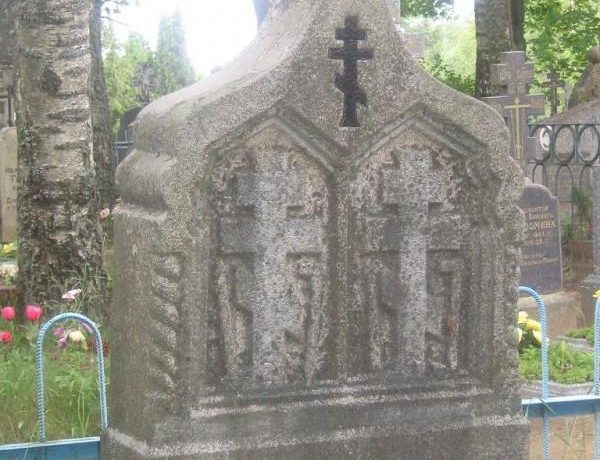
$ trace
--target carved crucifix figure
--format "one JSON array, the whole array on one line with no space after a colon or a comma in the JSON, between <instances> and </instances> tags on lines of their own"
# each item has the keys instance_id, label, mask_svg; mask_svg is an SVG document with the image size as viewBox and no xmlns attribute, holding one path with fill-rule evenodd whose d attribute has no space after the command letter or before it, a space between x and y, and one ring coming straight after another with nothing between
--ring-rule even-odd
<instances>
[{"instance_id":1,"label":"carved crucifix figure","mask_svg":"<svg viewBox=\"0 0 600 460\"><path fill-rule=\"evenodd\" d=\"M359 42L367 39L367 34L366 30L360 28L358 18L354 16L348 16L345 21L345 27L336 29L336 39L344 42L343 47L332 47L329 51L329 58L337 60L342 60L344 64L344 70L343 74L336 73L335 78L335 85L344 95L344 107L342 120L340 124L341 127L359 127L360 123L358 119L357 104L367 106L367 96L363 89L360 87L358 79L358 62L372 59L374 55L374 51L370 48L359 48Z\"/></svg>"},{"instance_id":2,"label":"carved crucifix figure","mask_svg":"<svg viewBox=\"0 0 600 460\"><path fill-rule=\"evenodd\" d=\"M267 149L252 153L251 167L246 167L230 172L224 194L232 205L219 215L220 263L234 268L234 275L228 283L229 296L221 296L219 301L226 362L232 364L225 369L229 376L238 374L235 363L243 356L248 356L246 364L255 380L266 384L310 380L319 372L322 360L319 354L327 328L326 303L328 299L324 270L327 265L325 244L327 209L327 192L319 170L300 154L285 150L271 152ZM244 319L225 316L231 311L235 312ZM240 265L250 272L239 270Z\"/></svg>"}]
</instances>

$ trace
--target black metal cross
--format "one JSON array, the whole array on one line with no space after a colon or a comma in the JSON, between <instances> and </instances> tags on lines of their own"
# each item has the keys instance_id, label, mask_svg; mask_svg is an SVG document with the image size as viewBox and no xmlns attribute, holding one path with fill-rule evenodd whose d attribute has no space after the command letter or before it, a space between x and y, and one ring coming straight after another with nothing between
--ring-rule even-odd
<instances>
[{"instance_id":1,"label":"black metal cross","mask_svg":"<svg viewBox=\"0 0 600 460\"><path fill-rule=\"evenodd\" d=\"M357 42L366 40L367 36L366 30L359 28L357 16L347 16L345 22L345 27L336 29L336 39L344 42L343 47L333 47L329 49L329 58L344 61L344 74L336 73L335 80L335 85L344 95L344 108L342 120L340 126L345 127L359 127L360 125L358 118L357 108L357 104L367 105L367 95L360 87L358 81L358 61L372 59L374 55L374 51L370 48L366 48L360 49Z\"/></svg>"},{"instance_id":2,"label":"black metal cross","mask_svg":"<svg viewBox=\"0 0 600 460\"><path fill-rule=\"evenodd\" d=\"M548 81L544 82L542 86L550 88L551 94L550 93L551 101L551 115L556 115L558 111L559 98L558 95L558 88L565 88L565 81L560 79L560 77L554 70L548 74Z\"/></svg>"}]
</instances>

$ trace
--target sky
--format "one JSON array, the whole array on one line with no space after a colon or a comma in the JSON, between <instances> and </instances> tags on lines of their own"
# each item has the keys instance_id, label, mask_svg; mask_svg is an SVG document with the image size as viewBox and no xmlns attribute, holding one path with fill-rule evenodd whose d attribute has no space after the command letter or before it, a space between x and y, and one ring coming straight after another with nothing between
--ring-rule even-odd
<instances>
[{"instance_id":1,"label":"sky","mask_svg":"<svg viewBox=\"0 0 600 460\"><path fill-rule=\"evenodd\" d=\"M186 30L187 46L189 56L196 71L203 75L209 75L213 69L234 59L254 37L256 33L256 19L252 0L137 0L137 4L122 8L120 14L113 16L115 30L120 39L125 40L130 32L134 31L142 34L154 50L156 44L158 29L161 16L179 10L182 16ZM473 13L473 0L455 0L455 9L459 17L470 17Z\"/></svg>"}]
</instances>

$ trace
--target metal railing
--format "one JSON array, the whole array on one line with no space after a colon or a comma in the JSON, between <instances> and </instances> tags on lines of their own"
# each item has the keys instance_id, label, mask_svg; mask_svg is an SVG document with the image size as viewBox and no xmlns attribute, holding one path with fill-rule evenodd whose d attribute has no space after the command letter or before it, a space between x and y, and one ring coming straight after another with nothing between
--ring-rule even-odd
<instances>
[{"instance_id":1,"label":"metal railing","mask_svg":"<svg viewBox=\"0 0 600 460\"><path fill-rule=\"evenodd\" d=\"M540 294L527 287L519 287L520 293L528 294L534 298L540 318L542 338L541 348L542 360L542 384L541 397L522 400L523 413L530 419L539 418L543 419L543 460L550 460L550 418L578 415L595 415L595 421L594 460L600 460L600 339L600 299L596 302L594 328L594 375L593 394L563 397L551 397L549 386L549 374L547 325L546 308Z\"/></svg>"},{"instance_id":2,"label":"metal railing","mask_svg":"<svg viewBox=\"0 0 600 460\"><path fill-rule=\"evenodd\" d=\"M565 124L553 123L539 123L530 126L530 133L533 142L527 152L527 174L534 183L545 185L559 199L562 221L568 220L581 233L587 234L589 230L578 214L572 198L573 186L578 187L586 196L591 197L591 174L593 165L600 162L600 123Z\"/></svg>"},{"instance_id":3,"label":"metal railing","mask_svg":"<svg viewBox=\"0 0 600 460\"><path fill-rule=\"evenodd\" d=\"M100 437L93 437L47 442L46 436L44 365L43 346L46 335L52 326L59 322L70 320L75 320L88 326L95 338L96 357L100 411L100 429L105 430L108 425L108 410L107 406L103 340L96 324L85 316L77 313L64 313L53 318L43 325L38 336L36 346L37 402L38 412L38 434L39 442L0 446L0 460L98 460L100 450Z\"/></svg>"}]
</instances>

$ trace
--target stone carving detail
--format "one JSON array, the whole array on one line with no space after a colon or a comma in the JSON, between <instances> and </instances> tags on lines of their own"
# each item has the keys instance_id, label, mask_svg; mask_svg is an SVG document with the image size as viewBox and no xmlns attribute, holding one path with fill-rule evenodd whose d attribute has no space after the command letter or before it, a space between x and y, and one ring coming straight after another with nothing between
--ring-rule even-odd
<instances>
[{"instance_id":1,"label":"stone carving detail","mask_svg":"<svg viewBox=\"0 0 600 460\"><path fill-rule=\"evenodd\" d=\"M462 313L460 309L463 285L462 277L464 266L458 251L445 251L428 253L428 290L430 302L427 316L429 320L425 335L426 343L426 363L430 372L459 370L458 342L463 333L461 326L463 322Z\"/></svg>"},{"instance_id":2,"label":"stone carving detail","mask_svg":"<svg viewBox=\"0 0 600 460\"><path fill-rule=\"evenodd\" d=\"M458 160L444 148L425 144L397 145L390 144L370 156L357 167L356 178L350 192L350 242L355 241L351 251L351 323L369 325L350 330L350 349L358 352L352 366L356 373L390 370L417 375L440 368L457 369L457 338L461 312L462 283L456 273L460 273L462 221L456 215L456 208L461 194L459 182L451 177L456 174ZM451 298L432 298L429 291L451 293Z\"/></svg>"},{"instance_id":3,"label":"stone carving detail","mask_svg":"<svg viewBox=\"0 0 600 460\"><path fill-rule=\"evenodd\" d=\"M327 240L330 220L329 192L324 173L317 161L274 128L267 128L257 136L262 140L260 148L248 143L227 154L214 169L212 179L216 218L215 233L218 250L214 258L213 279L214 300L211 315L214 333L211 356L214 362L213 379L234 382L247 378L264 383L311 382L322 369L329 326L330 293L328 284L329 260ZM224 368L217 369L218 362L224 362Z\"/></svg>"},{"instance_id":4,"label":"stone carving detail","mask_svg":"<svg viewBox=\"0 0 600 460\"><path fill-rule=\"evenodd\" d=\"M150 348L150 375L156 391L161 394L169 394L175 390L176 375L178 371L177 355L178 349L178 330L180 326L181 288L180 283L182 276L182 264L181 257L176 254L157 254L155 263L153 267L152 292L158 301L153 304L150 334L151 343Z\"/></svg>"}]
</instances>

